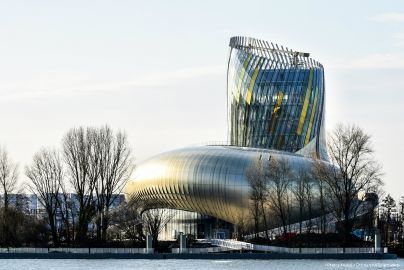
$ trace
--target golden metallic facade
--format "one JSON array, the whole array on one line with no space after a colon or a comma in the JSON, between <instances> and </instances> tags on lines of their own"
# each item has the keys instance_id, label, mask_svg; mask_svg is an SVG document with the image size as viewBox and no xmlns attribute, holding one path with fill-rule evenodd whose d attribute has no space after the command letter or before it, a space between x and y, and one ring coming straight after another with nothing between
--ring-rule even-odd
<instances>
[{"instance_id":1,"label":"golden metallic facade","mask_svg":"<svg viewBox=\"0 0 404 270\"><path fill-rule=\"evenodd\" d=\"M247 214L249 205L249 186L244 172L250 164L256 159L268 160L271 155L272 158L285 159L296 170L308 166L311 161L307 158L299 155L286 153L280 151L226 146L205 146L199 147L186 148L164 153L154 157L145 162L136 169L133 180L127 185L126 192L140 197L164 202L170 208L197 212L216 217L234 224L243 214Z\"/></svg>"}]
</instances>

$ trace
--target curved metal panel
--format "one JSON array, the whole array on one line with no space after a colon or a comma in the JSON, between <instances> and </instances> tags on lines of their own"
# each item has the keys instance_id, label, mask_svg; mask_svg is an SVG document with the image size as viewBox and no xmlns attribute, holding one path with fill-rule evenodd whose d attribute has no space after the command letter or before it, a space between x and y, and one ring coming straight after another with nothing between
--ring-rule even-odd
<instances>
[{"instance_id":1,"label":"curved metal panel","mask_svg":"<svg viewBox=\"0 0 404 270\"><path fill-rule=\"evenodd\" d=\"M141 199L153 199L163 201L170 208L197 212L216 217L234 224L242 212L247 213L249 208L249 185L245 175L246 170L254 160L261 158L266 161L270 157L286 159L295 171L311 165L310 158L278 151L253 148L249 148L218 146L202 146L182 149L164 153L156 156L146 161L137 167L132 180L127 186L125 192L136 196Z\"/></svg>"}]
</instances>

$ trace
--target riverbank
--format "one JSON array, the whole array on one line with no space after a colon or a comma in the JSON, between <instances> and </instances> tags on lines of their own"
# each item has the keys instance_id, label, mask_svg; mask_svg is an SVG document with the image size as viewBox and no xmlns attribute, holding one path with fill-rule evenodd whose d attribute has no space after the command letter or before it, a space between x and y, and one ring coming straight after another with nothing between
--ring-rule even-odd
<instances>
[{"instance_id":1,"label":"riverbank","mask_svg":"<svg viewBox=\"0 0 404 270\"><path fill-rule=\"evenodd\" d=\"M388 253L348 254L296 254L274 253L219 253L197 254L186 254L163 253L143 254L139 253L133 254L127 254L123 253L119 254L109 253L97 254L75 253L0 253L0 259L155 259L159 260L166 259L191 259L224 260L242 260L246 259L263 260L292 259L296 259L300 260L303 259L322 260L326 259L347 260L365 260L374 259L378 260L385 259L397 259L397 255Z\"/></svg>"}]
</instances>

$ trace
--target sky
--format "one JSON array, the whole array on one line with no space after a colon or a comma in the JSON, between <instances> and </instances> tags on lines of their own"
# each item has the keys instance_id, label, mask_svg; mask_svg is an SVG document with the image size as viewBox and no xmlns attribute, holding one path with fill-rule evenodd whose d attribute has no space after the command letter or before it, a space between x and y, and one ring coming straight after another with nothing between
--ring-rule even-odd
<instances>
[{"instance_id":1,"label":"sky","mask_svg":"<svg viewBox=\"0 0 404 270\"><path fill-rule=\"evenodd\" d=\"M30 163L34 153L44 147L59 148L64 134L72 127L109 125L115 130L121 130L127 133L137 163L156 154L169 150L214 141L226 141L227 130L226 99L226 65L229 52L229 37L240 35L250 36L286 46L294 50L309 52L312 57L324 65L326 86L326 129L331 131L338 122L356 124L371 135L376 157L383 166L385 190L397 199L404 194L404 182L402 175L404 144L404 1L397 0L373 1L313 1L208 1L99 1L27 1L0 1L0 145L6 147L14 161L19 163L21 183L25 181L24 168Z\"/></svg>"}]
</instances>

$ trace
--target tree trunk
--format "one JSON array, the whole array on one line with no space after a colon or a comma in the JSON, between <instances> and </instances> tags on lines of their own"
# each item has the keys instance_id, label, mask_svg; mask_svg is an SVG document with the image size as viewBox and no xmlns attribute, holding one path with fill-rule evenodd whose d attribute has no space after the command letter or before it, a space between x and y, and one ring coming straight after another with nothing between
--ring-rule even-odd
<instances>
[{"instance_id":1,"label":"tree trunk","mask_svg":"<svg viewBox=\"0 0 404 270\"><path fill-rule=\"evenodd\" d=\"M263 202L261 200L261 207L263 216L264 224L264 228L267 241L269 241L268 227L267 222L265 211Z\"/></svg>"},{"instance_id":2,"label":"tree trunk","mask_svg":"<svg viewBox=\"0 0 404 270\"><path fill-rule=\"evenodd\" d=\"M101 232L102 230L101 225L102 227L101 222L101 218L99 215L96 219L96 238L97 242L101 242L102 238Z\"/></svg>"},{"instance_id":3,"label":"tree trunk","mask_svg":"<svg viewBox=\"0 0 404 270\"><path fill-rule=\"evenodd\" d=\"M57 229L55 224L54 217L53 215L49 215L48 213L49 218L51 231L52 237L53 242L55 247L57 247L59 246L59 242L57 233Z\"/></svg>"},{"instance_id":4,"label":"tree trunk","mask_svg":"<svg viewBox=\"0 0 404 270\"><path fill-rule=\"evenodd\" d=\"M300 204L299 211L299 233L302 234L302 229L303 213L303 208Z\"/></svg>"},{"instance_id":5,"label":"tree trunk","mask_svg":"<svg viewBox=\"0 0 404 270\"><path fill-rule=\"evenodd\" d=\"M254 218L255 226L255 238L258 238L259 226L259 214L257 202L254 202L254 208L255 208L254 210L255 214Z\"/></svg>"},{"instance_id":6,"label":"tree trunk","mask_svg":"<svg viewBox=\"0 0 404 270\"><path fill-rule=\"evenodd\" d=\"M84 216L84 212L83 214L80 210L78 224L77 228L76 241L81 245L86 243L87 237L88 228L88 224L86 216Z\"/></svg>"},{"instance_id":7,"label":"tree trunk","mask_svg":"<svg viewBox=\"0 0 404 270\"><path fill-rule=\"evenodd\" d=\"M107 232L109 224L109 207L106 207L105 210L105 212L102 217L102 240L105 242L107 239Z\"/></svg>"}]
</instances>

